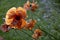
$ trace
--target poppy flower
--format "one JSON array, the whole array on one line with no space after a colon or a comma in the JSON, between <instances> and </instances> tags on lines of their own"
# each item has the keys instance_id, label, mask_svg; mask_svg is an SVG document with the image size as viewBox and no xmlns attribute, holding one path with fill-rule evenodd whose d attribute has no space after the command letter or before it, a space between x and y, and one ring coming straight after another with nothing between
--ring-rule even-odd
<instances>
[{"instance_id":1,"label":"poppy flower","mask_svg":"<svg viewBox=\"0 0 60 40\"><path fill-rule=\"evenodd\" d=\"M31 5L31 11L33 11L33 12L38 8L38 4L36 2L32 2Z\"/></svg>"},{"instance_id":2,"label":"poppy flower","mask_svg":"<svg viewBox=\"0 0 60 40\"><path fill-rule=\"evenodd\" d=\"M34 26L36 22L36 20L32 20L28 23L27 24L25 28L26 29L32 30L32 29Z\"/></svg>"},{"instance_id":3,"label":"poppy flower","mask_svg":"<svg viewBox=\"0 0 60 40\"><path fill-rule=\"evenodd\" d=\"M24 8L27 10L31 10L33 13L38 7L38 6L37 2L34 2L34 0L33 1L32 3L28 0L27 3L24 4Z\"/></svg>"},{"instance_id":4,"label":"poppy flower","mask_svg":"<svg viewBox=\"0 0 60 40\"><path fill-rule=\"evenodd\" d=\"M9 25L11 28L18 28L19 29L26 25L25 17L26 18L27 17L26 10L24 8L20 7L17 8L13 7L10 9L9 9L6 15L5 24Z\"/></svg>"},{"instance_id":5,"label":"poppy flower","mask_svg":"<svg viewBox=\"0 0 60 40\"><path fill-rule=\"evenodd\" d=\"M24 4L24 8L27 10L30 10L30 4L31 4L29 0Z\"/></svg>"},{"instance_id":6,"label":"poppy flower","mask_svg":"<svg viewBox=\"0 0 60 40\"><path fill-rule=\"evenodd\" d=\"M37 39L42 35L42 31L40 29L37 29L33 32L35 33L31 36L35 39Z\"/></svg>"}]
</instances>

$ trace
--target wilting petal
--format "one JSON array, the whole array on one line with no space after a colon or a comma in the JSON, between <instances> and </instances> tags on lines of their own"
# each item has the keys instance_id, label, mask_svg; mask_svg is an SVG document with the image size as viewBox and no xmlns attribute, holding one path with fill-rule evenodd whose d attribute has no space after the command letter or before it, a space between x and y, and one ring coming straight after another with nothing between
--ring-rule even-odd
<instances>
[{"instance_id":1,"label":"wilting petal","mask_svg":"<svg viewBox=\"0 0 60 40\"><path fill-rule=\"evenodd\" d=\"M23 19L22 20L22 25L21 26L22 28L26 26L27 22Z\"/></svg>"},{"instance_id":2,"label":"wilting petal","mask_svg":"<svg viewBox=\"0 0 60 40\"><path fill-rule=\"evenodd\" d=\"M34 35L33 33L32 38L37 39L42 35L42 31L40 29L36 29L34 32Z\"/></svg>"},{"instance_id":3,"label":"wilting petal","mask_svg":"<svg viewBox=\"0 0 60 40\"><path fill-rule=\"evenodd\" d=\"M36 34L34 34L33 33L32 38L37 39L38 39L38 35Z\"/></svg>"},{"instance_id":4,"label":"wilting petal","mask_svg":"<svg viewBox=\"0 0 60 40\"><path fill-rule=\"evenodd\" d=\"M8 25L4 24L2 24L0 29L4 32L8 32L10 28L9 27Z\"/></svg>"},{"instance_id":5,"label":"wilting petal","mask_svg":"<svg viewBox=\"0 0 60 40\"><path fill-rule=\"evenodd\" d=\"M12 25L11 24L11 28L17 29L21 29L25 27L26 25L26 21L24 19L20 19L17 23L18 24Z\"/></svg>"},{"instance_id":6,"label":"wilting petal","mask_svg":"<svg viewBox=\"0 0 60 40\"><path fill-rule=\"evenodd\" d=\"M34 26L36 22L36 20L31 20L26 26L25 28L28 29L32 30L32 29Z\"/></svg>"},{"instance_id":7,"label":"wilting petal","mask_svg":"<svg viewBox=\"0 0 60 40\"><path fill-rule=\"evenodd\" d=\"M14 19L13 17L14 17L16 12L16 8L14 7L13 7L7 11L6 16L5 23L8 25L10 25Z\"/></svg>"},{"instance_id":8,"label":"wilting petal","mask_svg":"<svg viewBox=\"0 0 60 40\"><path fill-rule=\"evenodd\" d=\"M20 7L18 7L16 11L18 12L16 13L19 17L20 15L20 18L24 18L24 20L27 16L26 11L24 8Z\"/></svg>"},{"instance_id":9,"label":"wilting petal","mask_svg":"<svg viewBox=\"0 0 60 40\"><path fill-rule=\"evenodd\" d=\"M16 27L18 28L16 29L21 29L25 27L26 25L26 21L23 19L21 19L19 23L18 23Z\"/></svg>"}]
</instances>

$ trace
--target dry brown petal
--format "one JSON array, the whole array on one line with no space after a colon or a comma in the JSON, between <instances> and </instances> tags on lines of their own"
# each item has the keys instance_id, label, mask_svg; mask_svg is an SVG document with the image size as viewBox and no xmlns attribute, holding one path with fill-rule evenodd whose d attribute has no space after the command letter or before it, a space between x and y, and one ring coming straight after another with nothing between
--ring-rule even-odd
<instances>
[{"instance_id":1,"label":"dry brown petal","mask_svg":"<svg viewBox=\"0 0 60 40\"><path fill-rule=\"evenodd\" d=\"M4 32L8 32L10 29L8 25L4 24L2 24L0 29Z\"/></svg>"}]
</instances>

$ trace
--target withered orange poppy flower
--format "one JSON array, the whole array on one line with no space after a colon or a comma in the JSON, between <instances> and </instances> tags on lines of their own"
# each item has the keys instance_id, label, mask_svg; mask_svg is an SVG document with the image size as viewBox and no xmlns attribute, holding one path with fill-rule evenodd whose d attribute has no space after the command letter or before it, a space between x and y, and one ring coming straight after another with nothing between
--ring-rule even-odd
<instances>
[{"instance_id":1,"label":"withered orange poppy flower","mask_svg":"<svg viewBox=\"0 0 60 40\"><path fill-rule=\"evenodd\" d=\"M42 31L39 29L37 29L33 32L36 33L40 36L42 35Z\"/></svg>"},{"instance_id":2,"label":"withered orange poppy flower","mask_svg":"<svg viewBox=\"0 0 60 40\"><path fill-rule=\"evenodd\" d=\"M36 22L36 20L31 20L26 26L25 28L28 29L32 30L32 29L34 26Z\"/></svg>"},{"instance_id":3,"label":"withered orange poppy flower","mask_svg":"<svg viewBox=\"0 0 60 40\"><path fill-rule=\"evenodd\" d=\"M34 2L32 3L31 4L31 11L33 11L33 12L38 8L38 4Z\"/></svg>"},{"instance_id":4,"label":"withered orange poppy flower","mask_svg":"<svg viewBox=\"0 0 60 40\"><path fill-rule=\"evenodd\" d=\"M33 32L35 33L31 36L35 39L38 39L40 35L41 36L42 35L42 31L39 29L37 29Z\"/></svg>"},{"instance_id":5,"label":"withered orange poppy flower","mask_svg":"<svg viewBox=\"0 0 60 40\"><path fill-rule=\"evenodd\" d=\"M38 7L38 6L37 2L34 2L34 0L33 1L32 3L28 0L27 3L24 4L24 8L27 10L31 10L33 13Z\"/></svg>"},{"instance_id":6,"label":"withered orange poppy flower","mask_svg":"<svg viewBox=\"0 0 60 40\"><path fill-rule=\"evenodd\" d=\"M10 9L9 9L6 15L5 24L9 25L11 28L19 28L19 29L23 27L25 25L26 25L25 17L26 18L27 17L26 10L24 8L20 7L17 8L13 7Z\"/></svg>"},{"instance_id":7,"label":"withered orange poppy flower","mask_svg":"<svg viewBox=\"0 0 60 40\"><path fill-rule=\"evenodd\" d=\"M30 4L31 4L29 0L24 4L24 8L27 10L30 10Z\"/></svg>"}]
</instances>

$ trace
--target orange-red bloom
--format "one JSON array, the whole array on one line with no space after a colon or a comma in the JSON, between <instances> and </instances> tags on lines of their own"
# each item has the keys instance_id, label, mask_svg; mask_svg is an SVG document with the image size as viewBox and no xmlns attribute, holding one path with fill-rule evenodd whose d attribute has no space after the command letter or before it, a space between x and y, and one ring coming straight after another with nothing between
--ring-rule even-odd
<instances>
[{"instance_id":1,"label":"orange-red bloom","mask_svg":"<svg viewBox=\"0 0 60 40\"><path fill-rule=\"evenodd\" d=\"M38 7L38 3L37 5L34 1L32 4L31 2L31 11L33 11L34 12Z\"/></svg>"},{"instance_id":2,"label":"orange-red bloom","mask_svg":"<svg viewBox=\"0 0 60 40\"><path fill-rule=\"evenodd\" d=\"M35 39L38 39L40 35L41 36L42 35L42 31L39 29L37 29L33 32L35 33L31 36Z\"/></svg>"},{"instance_id":3,"label":"orange-red bloom","mask_svg":"<svg viewBox=\"0 0 60 40\"><path fill-rule=\"evenodd\" d=\"M30 10L34 12L38 7L38 5L35 1L34 3L34 0L33 1L32 3L28 0L27 3L24 4L24 7L26 10Z\"/></svg>"},{"instance_id":4,"label":"orange-red bloom","mask_svg":"<svg viewBox=\"0 0 60 40\"><path fill-rule=\"evenodd\" d=\"M20 7L17 8L13 7L10 9L9 9L6 15L5 24L9 25L11 28L18 28L19 29L26 25L25 17L26 18L27 17L26 10L24 8Z\"/></svg>"},{"instance_id":5,"label":"orange-red bloom","mask_svg":"<svg viewBox=\"0 0 60 40\"><path fill-rule=\"evenodd\" d=\"M28 2L24 4L24 7L26 10L30 10L30 4L31 4L29 0L27 1Z\"/></svg>"},{"instance_id":6,"label":"orange-red bloom","mask_svg":"<svg viewBox=\"0 0 60 40\"><path fill-rule=\"evenodd\" d=\"M26 26L25 28L31 30L32 30L32 29L34 26L36 22L36 20L31 20Z\"/></svg>"}]
</instances>

